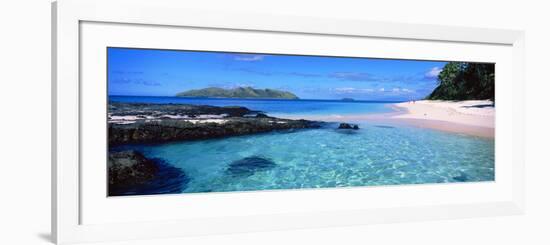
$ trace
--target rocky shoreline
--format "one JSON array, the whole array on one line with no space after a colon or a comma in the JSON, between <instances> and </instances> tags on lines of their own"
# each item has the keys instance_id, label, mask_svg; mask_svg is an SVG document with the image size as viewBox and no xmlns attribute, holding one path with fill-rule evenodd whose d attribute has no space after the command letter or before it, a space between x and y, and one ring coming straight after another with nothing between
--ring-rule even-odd
<instances>
[{"instance_id":1,"label":"rocky shoreline","mask_svg":"<svg viewBox=\"0 0 550 245\"><path fill-rule=\"evenodd\" d=\"M114 146L126 144L139 144L143 143L152 144L174 141L208 139L262 133L285 130L319 128L325 123L316 121L284 119L269 116L261 112L249 110L248 108L231 106L223 107L200 105L174 104L115 103L110 103L108 119L109 145Z\"/></svg>"}]
</instances>

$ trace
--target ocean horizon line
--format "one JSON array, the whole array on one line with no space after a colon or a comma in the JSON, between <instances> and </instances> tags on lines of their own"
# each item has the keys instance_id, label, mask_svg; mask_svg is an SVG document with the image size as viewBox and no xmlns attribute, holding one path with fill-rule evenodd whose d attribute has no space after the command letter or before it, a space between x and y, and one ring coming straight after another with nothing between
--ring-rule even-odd
<instances>
[{"instance_id":1,"label":"ocean horizon line","mask_svg":"<svg viewBox=\"0 0 550 245\"><path fill-rule=\"evenodd\" d=\"M233 98L211 97L182 97L174 96L152 95L108 95L108 97L138 97L161 98L175 98L179 99L202 100L238 100L261 101L308 101L331 102L338 102L355 103L353 102L362 103L400 103L410 101L408 100L366 100L356 99L348 100L347 98L339 99L301 99L303 98L295 99L289 99L267 98Z\"/></svg>"}]
</instances>

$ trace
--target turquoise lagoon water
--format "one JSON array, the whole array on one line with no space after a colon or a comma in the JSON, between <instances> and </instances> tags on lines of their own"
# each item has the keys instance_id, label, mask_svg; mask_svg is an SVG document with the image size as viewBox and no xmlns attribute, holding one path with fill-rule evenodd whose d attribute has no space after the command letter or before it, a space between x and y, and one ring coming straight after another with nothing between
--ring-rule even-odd
<instances>
[{"instance_id":1,"label":"turquoise lagoon water","mask_svg":"<svg viewBox=\"0 0 550 245\"><path fill-rule=\"evenodd\" d=\"M183 170L188 179L182 189L184 193L307 188L367 186L385 185L487 181L494 181L494 140L403 125L393 125L389 123L376 123L362 122L358 131L337 130L335 124L324 128L270 133L198 141L178 142L156 145L139 145L123 146L116 149L133 149L141 151L147 157L162 159L167 163ZM336 112L374 113L389 111L386 103L363 103L351 102L353 109L348 107L339 111L334 111L335 107L347 107L343 105L333 105L323 109L322 105L317 105L316 113L332 114ZM231 164L252 157L265 159L275 164L272 167L255 171L249 175L233 175L229 170ZM285 113L299 113L299 109L293 108L287 104ZM271 112L268 107L263 107L264 111Z\"/></svg>"}]
</instances>

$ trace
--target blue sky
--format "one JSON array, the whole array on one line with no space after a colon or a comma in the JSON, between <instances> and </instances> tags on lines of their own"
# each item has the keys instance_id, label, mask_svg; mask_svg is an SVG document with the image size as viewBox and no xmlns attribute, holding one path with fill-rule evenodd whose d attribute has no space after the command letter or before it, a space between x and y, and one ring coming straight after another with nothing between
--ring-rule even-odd
<instances>
[{"instance_id":1,"label":"blue sky","mask_svg":"<svg viewBox=\"0 0 550 245\"><path fill-rule=\"evenodd\" d=\"M216 52L158 50L116 48L108 48L108 75L109 95L172 96L181 91L211 87L233 88L243 86L278 89L292 92L302 99L330 99L353 98L359 100L407 100L424 98L438 85L437 76L446 62L332 57L312 56L274 55Z\"/></svg>"}]
</instances>

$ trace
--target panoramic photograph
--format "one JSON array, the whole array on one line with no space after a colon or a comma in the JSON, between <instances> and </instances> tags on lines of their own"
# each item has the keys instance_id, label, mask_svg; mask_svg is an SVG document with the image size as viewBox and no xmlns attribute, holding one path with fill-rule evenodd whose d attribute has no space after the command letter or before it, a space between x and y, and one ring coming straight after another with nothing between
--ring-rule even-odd
<instances>
[{"instance_id":1,"label":"panoramic photograph","mask_svg":"<svg viewBox=\"0 0 550 245\"><path fill-rule=\"evenodd\" d=\"M329 188L495 181L495 64L454 61L437 61L300 55L124 48L108 47L107 52L107 111L108 143L107 156L108 196L118 196Z\"/></svg>"}]
</instances>

